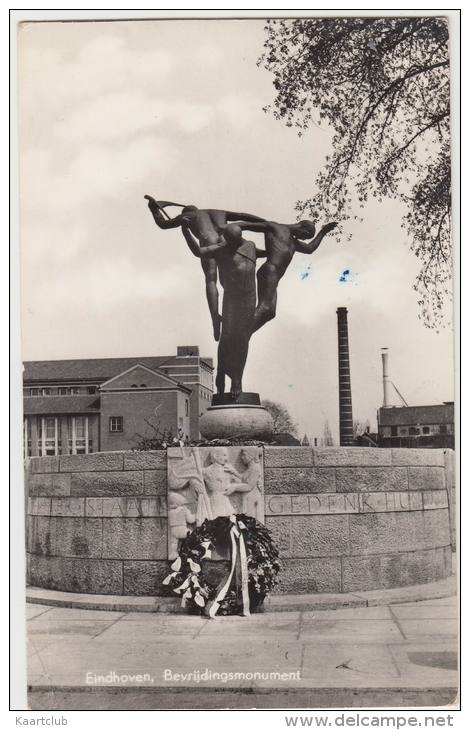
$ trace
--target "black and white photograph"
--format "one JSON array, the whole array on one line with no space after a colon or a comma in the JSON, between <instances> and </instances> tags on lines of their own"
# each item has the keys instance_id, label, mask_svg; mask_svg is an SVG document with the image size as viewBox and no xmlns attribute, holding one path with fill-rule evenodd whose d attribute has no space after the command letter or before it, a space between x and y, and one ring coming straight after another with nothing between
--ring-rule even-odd
<instances>
[{"instance_id":1,"label":"black and white photograph","mask_svg":"<svg viewBox=\"0 0 470 730\"><path fill-rule=\"evenodd\" d=\"M12 511L21 532L19 581L26 600L24 642L13 650L26 656L25 709L45 713L75 710L285 710L287 725L297 723L294 710L410 710L459 710L459 467L459 408L456 378L459 164L459 10L216 11L206 14L117 11L106 17L66 10L56 18L25 13L15 20L18 216L22 405L18 429L24 482L12 485L21 498Z\"/></svg>"}]
</instances>

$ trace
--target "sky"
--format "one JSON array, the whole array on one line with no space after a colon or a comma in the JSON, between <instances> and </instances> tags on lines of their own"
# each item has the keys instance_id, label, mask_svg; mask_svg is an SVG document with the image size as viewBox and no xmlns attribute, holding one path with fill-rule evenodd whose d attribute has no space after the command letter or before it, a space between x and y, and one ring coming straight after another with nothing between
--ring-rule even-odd
<instances>
[{"instance_id":1,"label":"sky","mask_svg":"<svg viewBox=\"0 0 470 730\"><path fill-rule=\"evenodd\" d=\"M200 264L190 253L179 230L162 231L156 227L143 196L208 207L247 212L286 224L296 222L295 203L313 195L316 175L331 150L331 130L312 128L302 137L262 110L275 99L271 75L256 64L265 40L264 23L258 20L159 21L131 22L24 23L19 29L20 244L22 264L22 343L24 360L100 357L170 355L182 344L199 345L202 356L217 358ZM328 236L312 256L297 254L279 285L277 316L252 337L242 388L286 405L302 434L321 437L325 420L338 441L338 400L336 308L348 307L353 409L354 418L376 427L376 411L382 401L380 347L389 347L391 379L411 406L453 400L453 331L436 332L426 329L419 319L413 282L419 267L400 225L404 209L395 201L373 202L363 210L363 221L347 223L343 242ZM258 246L264 244L261 234L249 234Z\"/></svg>"}]
</instances>

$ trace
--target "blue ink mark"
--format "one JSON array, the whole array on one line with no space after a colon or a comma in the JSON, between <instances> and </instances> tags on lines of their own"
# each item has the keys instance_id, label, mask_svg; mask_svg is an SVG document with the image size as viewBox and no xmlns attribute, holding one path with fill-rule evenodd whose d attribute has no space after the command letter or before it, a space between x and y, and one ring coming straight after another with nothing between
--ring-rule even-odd
<instances>
[{"instance_id":1,"label":"blue ink mark","mask_svg":"<svg viewBox=\"0 0 470 730\"><path fill-rule=\"evenodd\" d=\"M293 384L288 384L288 387L291 388L293 387Z\"/></svg>"},{"instance_id":2,"label":"blue ink mark","mask_svg":"<svg viewBox=\"0 0 470 730\"><path fill-rule=\"evenodd\" d=\"M350 276L350 271L351 270L347 269L343 271L339 278L339 282L347 282L348 278L349 274Z\"/></svg>"},{"instance_id":3,"label":"blue ink mark","mask_svg":"<svg viewBox=\"0 0 470 730\"><path fill-rule=\"evenodd\" d=\"M306 269L302 272L301 271L300 277L302 281L308 278L311 274L311 265L309 264Z\"/></svg>"}]
</instances>

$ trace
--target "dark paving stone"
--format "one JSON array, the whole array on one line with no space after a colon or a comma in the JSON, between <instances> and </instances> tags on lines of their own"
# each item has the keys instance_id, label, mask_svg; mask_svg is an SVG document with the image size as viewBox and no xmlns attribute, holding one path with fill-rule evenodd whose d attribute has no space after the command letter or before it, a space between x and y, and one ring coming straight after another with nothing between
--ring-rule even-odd
<instances>
[{"instance_id":1,"label":"dark paving stone","mask_svg":"<svg viewBox=\"0 0 470 730\"><path fill-rule=\"evenodd\" d=\"M456 652L444 651L439 652L408 652L408 656L411 662L416 665L428 667L452 670L456 671L458 668L458 658Z\"/></svg>"}]
</instances>

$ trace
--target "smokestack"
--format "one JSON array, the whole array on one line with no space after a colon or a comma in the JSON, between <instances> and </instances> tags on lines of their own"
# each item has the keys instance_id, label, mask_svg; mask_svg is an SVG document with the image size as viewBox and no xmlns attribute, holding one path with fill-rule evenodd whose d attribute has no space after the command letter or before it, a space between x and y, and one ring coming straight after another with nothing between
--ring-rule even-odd
<instances>
[{"instance_id":1,"label":"smokestack","mask_svg":"<svg viewBox=\"0 0 470 730\"><path fill-rule=\"evenodd\" d=\"M382 348L381 358L382 356L383 382L383 408L390 407L390 390L389 367L388 352L388 348Z\"/></svg>"},{"instance_id":2,"label":"smokestack","mask_svg":"<svg viewBox=\"0 0 470 730\"><path fill-rule=\"evenodd\" d=\"M340 446L351 446L353 443L353 422L349 355L348 332L347 307L338 307L337 312L338 342L339 391L339 416Z\"/></svg>"}]
</instances>

